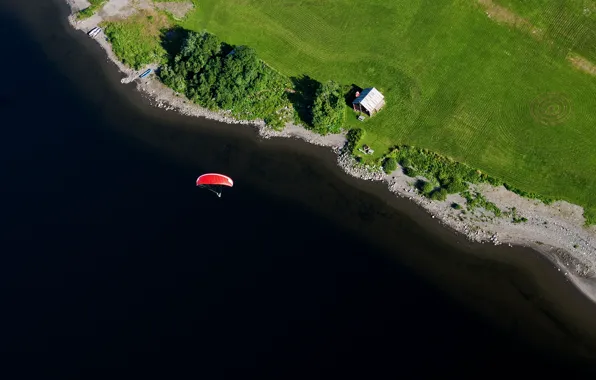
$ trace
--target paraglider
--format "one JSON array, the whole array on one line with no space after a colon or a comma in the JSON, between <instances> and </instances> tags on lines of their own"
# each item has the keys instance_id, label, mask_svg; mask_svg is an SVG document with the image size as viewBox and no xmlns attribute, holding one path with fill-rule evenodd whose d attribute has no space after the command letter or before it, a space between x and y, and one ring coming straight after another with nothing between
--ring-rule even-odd
<instances>
[{"instance_id":1,"label":"paraglider","mask_svg":"<svg viewBox=\"0 0 596 380\"><path fill-rule=\"evenodd\" d=\"M217 197L221 197L223 186L233 187L233 180L229 177L225 175L216 173L208 173L202 175L197 178L196 182L196 186L207 189L213 192L219 196Z\"/></svg>"}]
</instances>

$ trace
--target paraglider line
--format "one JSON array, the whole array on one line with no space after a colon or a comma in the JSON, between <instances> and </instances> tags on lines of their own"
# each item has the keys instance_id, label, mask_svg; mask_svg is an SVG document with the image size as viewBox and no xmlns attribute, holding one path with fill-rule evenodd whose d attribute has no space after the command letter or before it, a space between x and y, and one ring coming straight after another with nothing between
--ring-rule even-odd
<instances>
[{"instance_id":1,"label":"paraglider line","mask_svg":"<svg viewBox=\"0 0 596 380\"><path fill-rule=\"evenodd\" d=\"M222 194L220 189L220 191L217 191L207 186L201 185L198 186L198 187L207 189L208 190L214 193L215 193L220 199Z\"/></svg>"}]
</instances>

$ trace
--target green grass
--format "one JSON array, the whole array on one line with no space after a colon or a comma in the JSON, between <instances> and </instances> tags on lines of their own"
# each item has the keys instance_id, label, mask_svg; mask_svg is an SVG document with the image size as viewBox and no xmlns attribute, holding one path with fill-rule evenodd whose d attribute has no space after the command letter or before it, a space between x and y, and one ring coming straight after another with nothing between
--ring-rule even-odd
<instances>
[{"instance_id":1,"label":"green grass","mask_svg":"<svg viewBox=\"0 0 596 380\"><path fill-rule=\"evenodd\" d=\"M82 20L90 17L94 15L96 11L100 9L107 1L108 0L89 0L90 6L82 10L77 13L77 19Z\"/></svg>"},{"instance_id":2,"label":"green grass","mask_svg":"<svg viewBox=\"0 0 596 380\"><path fill-rule=\"evenodd\" d=\"M148 11L144 11L136 14L126 19L122 20L103 23L106 35L110 41L115 54L123 63L137 70L149 63L158 63L165 62L167 54L161 43L161 33L171 26L171 19L162 12Z\"/></svg>"},{"instance_id":3,"label":"green grass","mask_svg":"<svg viewBox=\"0 0 596 380\"><path fill-rule=\"evenodd\" d=\"M497 3L513 11L544 31L546 39L552 40L556 43L550 47L564 56L570 49L591 60L596 61L596 0L496 0Z\"/></svg>"},{"instance_id":4,"label":"green grass","mask_svg":"<svg viewBox=\"0 0 596 380\"><path fill-rule=\"evenodd\" d=\"M269 64L288 76L308 75L321 82L331 80L363 87L374 86L386 95L387 107L376 116L360 123L351 112L346 123L366 129L363 141L374 149L373 160L379 159L392 145L405 144L423 147L465 163L528 193L537 193L549 198L562 199L584 206L590 223L596 221L596 202L592 196L596 191L596 95L596 78L575 70L564 58L570 48L591 59L590 32L570 33L554 28L558 20L570 25L587 25L579 30L589 30L593 17L584 15L580 9L585 0L552 1L562 4L572 3L559 13L546 13L550 18L535 10L546 1L498 0L538 24L551 22L554 45L532 38L528 34L497 23L488 18L474 0L370 0L363 4L348 0L203 0L181 25L195 31L206 29L228 43L250 45ZM568 116L557 125L544 125L537 118L550 120L544 112L531 113L531 105L547 93L560 93L553 101L567 107Z\"/></svg>"}]
</instances>

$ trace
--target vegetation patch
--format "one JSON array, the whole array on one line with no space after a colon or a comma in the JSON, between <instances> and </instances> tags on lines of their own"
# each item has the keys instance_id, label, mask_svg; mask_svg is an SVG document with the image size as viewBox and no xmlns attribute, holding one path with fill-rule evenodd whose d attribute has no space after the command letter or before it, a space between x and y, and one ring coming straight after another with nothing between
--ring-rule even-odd
<instances>
[{"instance_id":1,"label":"vegetation patch","mask_svg":"<svg viewBox=\"0 0 596 380\"><path fill-rule=\"evenodd\" d=\"M81 20L86 19L94 15L107 1L108 0L88 0L90 4L90 6L84 9L79 11L76 16L78 20Z\"/></svg>"},{"instance_id":2,"label":"vegetation patch","mask_svg":"<svg viewBox=\"0 0 596 380\"><path fill-rule=\"evenodd\" d=\"M396 146L380 160L385 168L385 164L394 161L401 165L404 174L414 178L423 177L427 179L429 184L423 189L419 186L418 187L422 194L432 199L439 200L444 200L448 194L460 193L468 190L470 184L486 183L496 186L503 185L506 189L526 198L539 200L546 204L552 203L554 199L523 191L469 166L425 149L409 146ZM430 184L434 184L433 188L429 188Z\"/></svg>"},{"instance_id":3,"label":"vegetation patch","mask_svg":"<svg viewBox=\"0 0 596 380\"><path fill-rule=\"evenodd\" d=\"M383 162L382 166L385 173L388 174L392 173L394 171L398 168L398 164L396 159L393 157L387 157Z\"/></svg>"},{"instance_id":4,"label":"vegetation patch","mask_svg":"<svg viewBox=\"0 0 596 380\"><path fill-rule=\"evenodd\" d=\"M354 128L350 130L349 130L346 135L347 141L347 147L349 151L350 151L352 155L355 155L355 151L358 146L363 138L364 136L364 130L360 128Z\"/></svg>"},{"instance_id":5,"label":"vegetation patch","mask_svg":"<svg viewBox=\"0 0 596 380\"><path fill-rule=\"evenodd\" d=\"M510 217L511 217L513 223L521 223L526 222L529 220L527 218L522 216L518 215L516 207L512 207L510 211L504 212L503 211L503 216Z\"/></svg>"},{"instance_id":6,"label":"vegetation patch","mask_svg":"<svg viewBox=\"0 0 596 380\"><path fill-rule=\"evenodd\" d=\"M493 203L487 200L481 193L477 192L472 192L468 190L462 192L462 196L466 199L467 206L469 210L473 210L478 208L482 208L493 213L497 217L501 216L502 211Z\"/></svg>"},{"instance_id":7,"label":"vegetation patch","mask_svg":"<svg viewBox=\"0 0 596 380\"><path fill-rule=\"evenodd\" d=\"M312 110L312 122L315 132L324 135L330 133L339 133L343 125L345 118L345 111L344 96L341 85L332 81L323 84L317 89Z\"/></svg>"},{"instance_id":8,"label":"vegetation patch","mask_svg":"<svg viewBox=\"0 0 596 380\"><path fill-rule=\"evenodd\" d=\"M292 116L291 106L285 93L290 84L289 80L272 69L258 58L254 49L244 46L232 47L223 43L215 36L206 32L200 33L190 32L184 41L181 51L160 70L159 76L164 83L176 91L184 94L192 101L210 109L217 109L230 111L232 115L245 120L264 119L267 124L276 128L282 128Z\"/></svg>"},{"instance_id":9,"label":"vegetation patch","mask_svg":"<svg viewBox=\"0 0 596 380\"><path fill-rule=\"evenodd\" d=\"M160 12L145 10L131 16L125 20L109 21L103 23L105 33L112 46L113 51L120 61L129 66L137 70L150 63L166 63L167 54L161 42L163 35L171 25L171 20L164 14Z\"/></svg>"},{"instance_id":10,"label":"vegetation patch","mask_svg":"<svg viewBox=\"0 0 596 380\"><path fill-rule=\"evenodd\" d=\"M469 183L476 183L487 182L496 186L501 185L500 181L481 172L469 166L425 149L404 145L394 147L387 156L395 158L403 168L405 174L412 177L423 176L428 179L436 182L449 193L458 193L467 189Z\"/></svg>"}]
</instances>

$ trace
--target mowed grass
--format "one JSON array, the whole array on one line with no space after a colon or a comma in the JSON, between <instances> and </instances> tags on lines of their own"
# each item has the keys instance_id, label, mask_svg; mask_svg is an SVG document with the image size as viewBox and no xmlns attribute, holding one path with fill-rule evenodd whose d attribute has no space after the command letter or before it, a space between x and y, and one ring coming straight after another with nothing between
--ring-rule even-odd
<instances>
[{"instance_id":1,"label":"mowed grass","mask_svg":"<svg viewBox=\"0 0 596 380\"><path fill-rule=\"evenodd\" d=\"M561 41L573 41L559 50L560 39L551 44L532 37L527 33L490 20L475 0L370 0L363 4L351 0L203 0L182 25L196 31L206 29L229 43L251 45L269 65L289 76L308 75L320 81L334 80L363 87L374 86L386 95L387 107L373 118L360 123L351 112L347 124L366 128L365 142L381 156L393 144L408 144L426 148L473 166L518 188L557 199L563 199L584 206L589 219L596 217L596 85L596 78L577 70L569 64L562 53L585 39L585 34L572 34ZM580 7L570 7L563 17L586 21ZM494 1L512 3L517 0Z\"/></svg>"}]
</instances>

